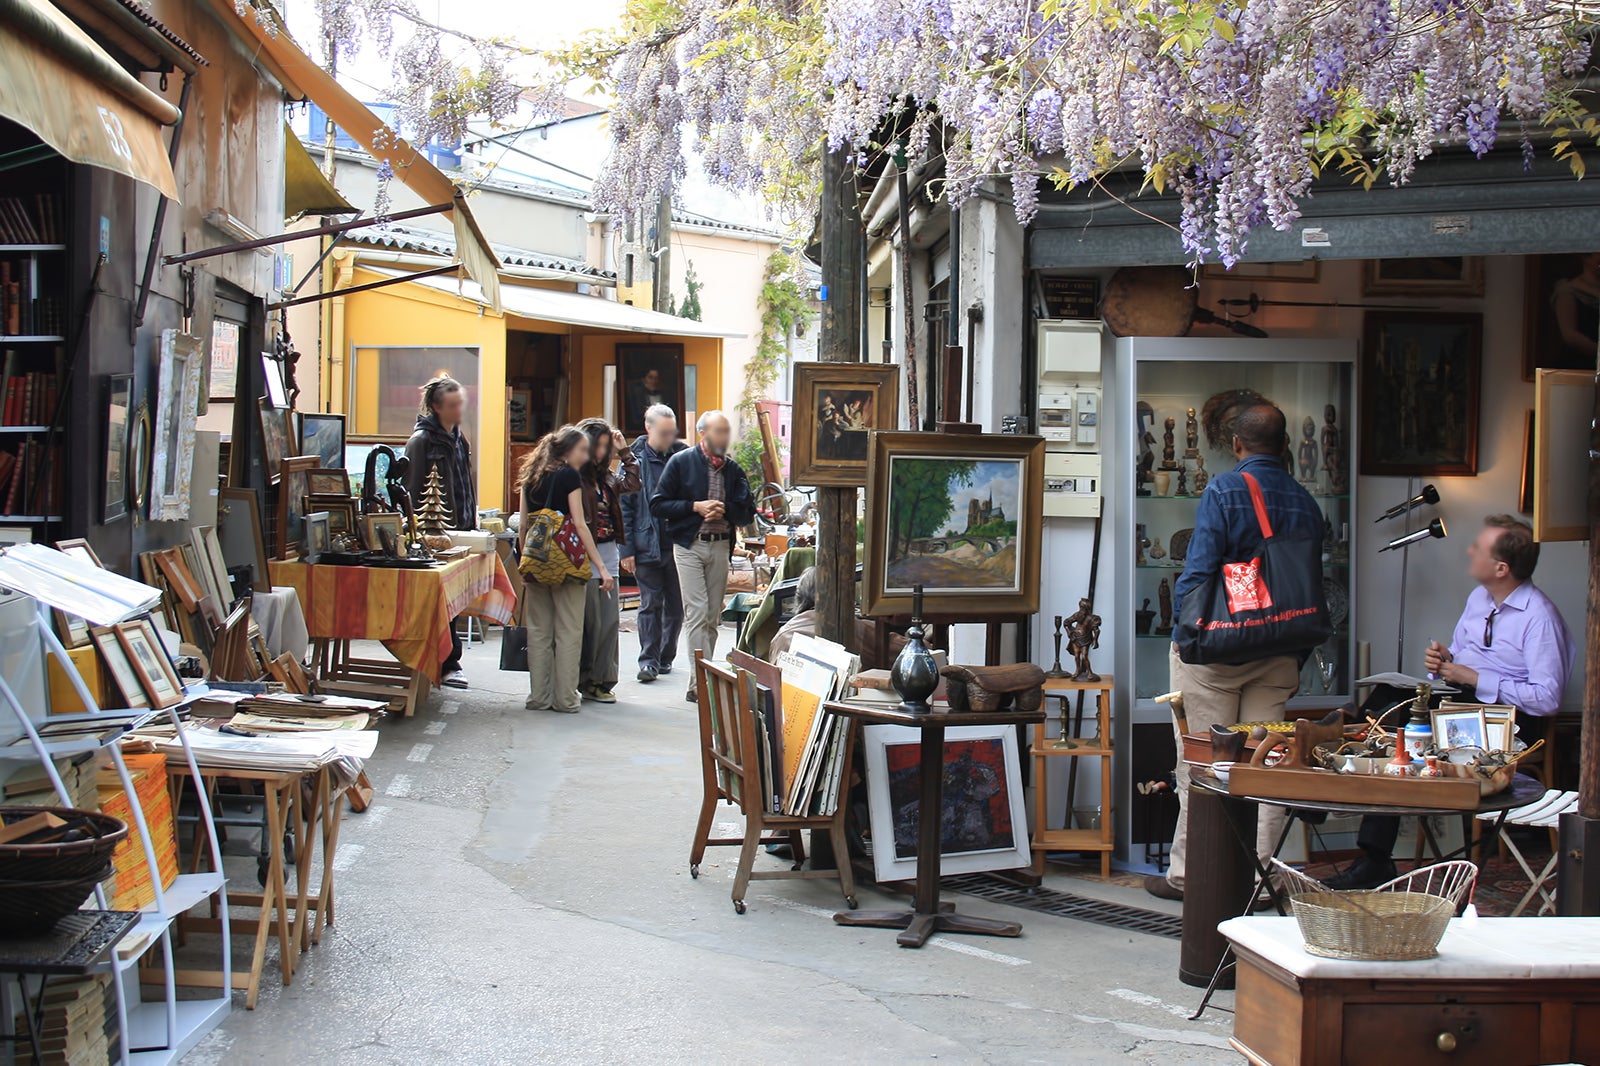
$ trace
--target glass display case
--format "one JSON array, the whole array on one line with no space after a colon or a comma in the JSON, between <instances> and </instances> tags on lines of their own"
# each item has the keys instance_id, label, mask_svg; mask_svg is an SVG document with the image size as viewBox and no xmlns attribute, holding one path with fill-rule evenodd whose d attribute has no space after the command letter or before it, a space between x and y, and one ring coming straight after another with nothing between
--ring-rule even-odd
<instances>
[{"instance_id":1,"label":"glass display case","mask_svg":"<svg viewBox=\"0 0 1600 1066\"><path fill-rule=\"evenodd\" d=\"M1117 544L1117 676L1132 681L1119 685L1119 720L1127 741L1161 735L1133 727L1170 723L1169 710L1152 699L1169 689L1173 589L1180 574L1202 494L1210 479L1236 465L1228 443L1213 448L1206 439L1204 416L1208 399L1230 390L1251 388L1279 406L1287 416L1289 444L1284 460L1324 512L1324 584L1335 632L1306 662L1291 710L1306 713L1351 703L1355 662L1353 628L1355 583L1350 543L1356 514L1354 341L1151 338L1125 338L1118 341L1114 388L1115 428L1109 430L1107 492ZM1144 758L1126 741L1120 745L1132 761L1125 773L1143 776L1172 754Z\"/></svg>"}]
</instances>

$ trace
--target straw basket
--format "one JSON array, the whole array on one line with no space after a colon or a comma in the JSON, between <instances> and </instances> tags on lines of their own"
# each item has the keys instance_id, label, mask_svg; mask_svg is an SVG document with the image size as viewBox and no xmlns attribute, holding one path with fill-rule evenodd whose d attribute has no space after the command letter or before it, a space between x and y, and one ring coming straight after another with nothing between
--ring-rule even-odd
<instances>
[{"instance_id":1,"label":"straw basket","mask_svg":"<svg viewBox=\"0 0 1600 1066\"><path fill-rule=\"evenodd\" d=\"M1475 884L1476 868L1471 862L1449 862L1421 868L1370 891L1337 892L1274 859L1275 872L1287 892L1308 953L1329 958L1369 961L1398 961L1433 958L1448 924Z\"/></svg>"}]
</instances>

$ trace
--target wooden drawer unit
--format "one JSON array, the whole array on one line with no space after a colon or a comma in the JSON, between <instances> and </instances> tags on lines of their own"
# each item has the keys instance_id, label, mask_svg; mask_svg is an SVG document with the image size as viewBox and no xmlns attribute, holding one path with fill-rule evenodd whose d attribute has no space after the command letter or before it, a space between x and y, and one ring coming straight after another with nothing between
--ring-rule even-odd
<instances>
[{"instance_id":1,"label":"wooden drawer unit","mask_svg":"<svg viewBox=\"0 0 1600 1066\"><path fill-rule=\"evenodd\" d=\"M1343 1014L1341 1063L1345 1066L1371 1066L1374 1049L1382 1049L1382 1060L1414 1066L1427 1063L1459 1063L1468 1066L1508 1066L1518 1062L1537 1063L1541 1008L1538 1003L1484 1004L1421 1002L1388 1004L1346 1003Z\"/></svg>"}]
</instances>

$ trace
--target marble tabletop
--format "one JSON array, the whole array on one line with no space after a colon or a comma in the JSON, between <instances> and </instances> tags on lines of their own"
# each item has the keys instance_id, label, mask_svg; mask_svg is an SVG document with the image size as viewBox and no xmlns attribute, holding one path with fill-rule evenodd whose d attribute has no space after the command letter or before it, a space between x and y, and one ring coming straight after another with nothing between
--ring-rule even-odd
<instances>
[{"instance_id":1,"label":"marble tabletop","mask_svg":"<svg viewBox=\"0 0 1600 1066\"><path fill-rule=\"evenodd\" d=\"M1600 979L1600 917L1482 918L1470 915L1452 919L1435 958L1411 961L1345 961L1308 954L1295 919L1291 917L1241 917L1222 922L1218 929L1240 950L1249 952L1300 978L1328 980L1351 979L1511 980L1518 979L1557 980Z\"/></svg>"}]
</instances>

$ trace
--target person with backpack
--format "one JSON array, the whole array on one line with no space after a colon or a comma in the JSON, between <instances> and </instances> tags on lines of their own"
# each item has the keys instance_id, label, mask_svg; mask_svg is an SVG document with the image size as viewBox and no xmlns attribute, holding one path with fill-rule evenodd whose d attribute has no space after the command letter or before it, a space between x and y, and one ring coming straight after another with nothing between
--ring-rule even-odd
<instances>
[{"instance_id":1,"label":"person with backpack","mask_svg":"<svg viewBox=\"0 0 1600 1066\"><path fill-rule=\"evenodd\" d=\"M1195 603L1187 614L1182 610L1186 597L1199 597L1240 566L1257 568L1266 554L1264 528L1291 553L1282 561L1292 563L1300 584L1311 584L1320 599L1324 516L1311 494L1286 471L1282 459L1287 440L1285 415L1277 406L1257 398L1232 412L1229 425L1236 468L1210 478L1197 510L1193 534L1172 596L1179 625L1170 653L1170 688L1181 692L1190 732L1206 733L1214 725L1229 726L1244 721L1282 720L1289 700L1299 689L1302 660L1295 654L1240 654L1237 660L1202 663L1183 660L1179 646L1186 620L1193 620ZM1182 758L1183 738L1178 735L1176 773L1180 810L1166 875L1147 875L1144 888L1159 899L1183 900L1186 863L1190 768ZM1263 857L1270 855L1282 830L1286 811L1262 806L1256 847Z\"/></svg>"},{"instance_id":2,"label":"person with backpack","mask_svg":"<svg viewBox=\"0 0 1600 1066\"><path fill-rule=\"evenodd\" d=\"M585 521L604 562L604 571L614 578L620 570L621 559L627 552L622 500L638 492L641 483L638 460L621 433L602 418L586 418L577 425L588 439L590 459L581 469ZM579 690L583 699L606 704L616 703L614 688L618 679L620 604L616 582L603 589L598 570L588 583L583 625L583 647L580 664Z\"/></svg>"},{"instance_id":3,"label":"person with backpack","mask_svg":"<svg viewBox=\"0 0 1600 1066\"><path fill-rule=\"evenodd\" d=\"M616 585L596 543L585 516L582 470L590 461L589 436L576 426L567 425L544 436L525 461L518 477L522 508L520 520L524 554L525 608L530 691L526 708L576 714L580 710L579 677L587 586L592 576L608 594ZM533 535L557 518L560 523L554 542L543 546L548 565L542 570L529 568L536 555L529 549ZM565 549L567 545L583 560L580 564Z\"/></svg>"}]
</instances>

